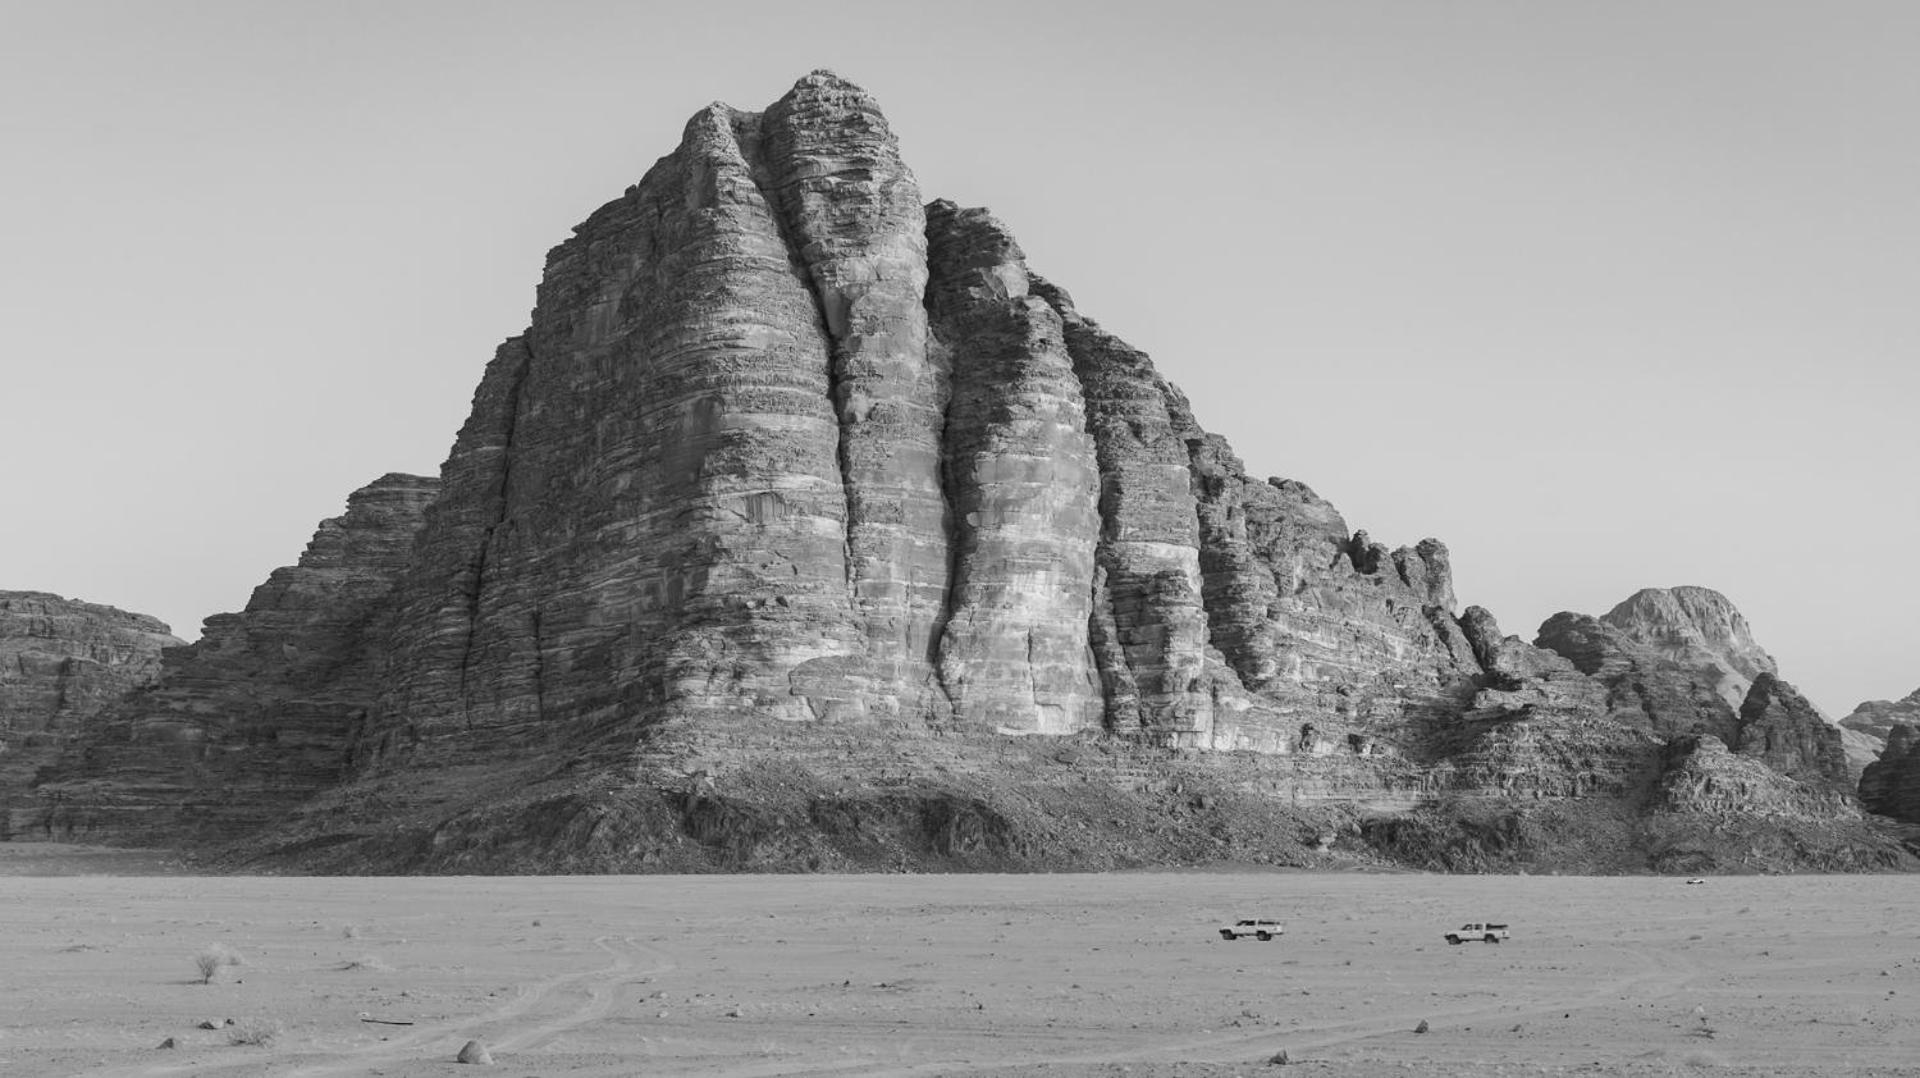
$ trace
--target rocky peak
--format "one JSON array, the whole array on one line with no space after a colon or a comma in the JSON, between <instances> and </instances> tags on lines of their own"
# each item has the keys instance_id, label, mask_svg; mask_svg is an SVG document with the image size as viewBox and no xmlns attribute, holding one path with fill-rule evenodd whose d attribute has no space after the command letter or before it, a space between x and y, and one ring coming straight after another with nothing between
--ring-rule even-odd
<instances>
[{"instance_id":1,"label":"rocky peak","mask_svg":"<svg viewBox=\"0 0 1920 1078\"><path fill-rule=\"evenodd\" d=\"M111 833L117 840L177 839L186 833L224 834L279 812L345 775L351 739L373 699L387 617L386 599L400 570L411 560L414 535L440 484L433 479L393 473L351 493L345 514L322 521L297 564L274 570L241 612L209 616L199 642L170 650L144 692L124 697L102 713L83 758L66 757L49 771L38 810L15 809L13 829L67 838Z\"/></svg>"},{"instance_id":2,"label":"rocky peak","mask_svg":"<svg viewBox=\"0 0 1920 1078\"><path fill-rule=\"evenodd\" d=\"M1668 589L1650 588L1637 592L1597 619L1671 662L1716 674L1714 689L1730 706L1739 707L1754 679L1763 673L1779 673L1774 660L1754 642L1748 622L1725 596L1709 588L1685 586Z\"/></svg>"},{"instance_id":3,"label":"rocky peak","mask_svg":"<svg viewBox=\"0 0 1920 1078\"><path fill-rule=\"evenodd\" d=\"M1702 663L1697 653L1654 647L1601 619L1583 614L1562 611L1541 624L1535 645L1559 654L1605 688L1605 709L1616 722L1665 738L1690 734L1709 734L1726 744L1738 741L1737 710L1722 696L1722 666L1710 659Z\"/></svg>"}]
</instances>

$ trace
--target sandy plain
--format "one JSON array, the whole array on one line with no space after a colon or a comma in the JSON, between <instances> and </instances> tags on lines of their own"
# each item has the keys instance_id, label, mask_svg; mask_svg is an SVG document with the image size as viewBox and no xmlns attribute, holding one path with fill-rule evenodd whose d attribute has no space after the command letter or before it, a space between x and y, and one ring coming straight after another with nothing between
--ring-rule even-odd
<instances>
[{"instance_id":1,"label":"sandy plain","mask_svg":"<svg viewBox=\"0 0 1920 1078\"><path fill-rule=\"evenodd\" d=\"M332 878L178 876L162 857L125 858L0 846L0 1076L348 1078L499 1073L524 1078L874 1076L1213 1078L1231 1075L1920 1075L1920 879L1908 877L1716 877L1699 886L1668 878L1468 877L1370 873L1170 872L1043 876ZM1512 922L1510 943L1447 946L1443 930L1480 917ZM1253 915L1284 920L1287 934L1268 943L1219 939L1219 922ZM245 959L202 985L193 957L218 942ZM453 1062L469 1038L489 1046L491 1069ZM235 1029L278 1030L268 1044L229 1044Z\"/></svg>"}]
</instances>

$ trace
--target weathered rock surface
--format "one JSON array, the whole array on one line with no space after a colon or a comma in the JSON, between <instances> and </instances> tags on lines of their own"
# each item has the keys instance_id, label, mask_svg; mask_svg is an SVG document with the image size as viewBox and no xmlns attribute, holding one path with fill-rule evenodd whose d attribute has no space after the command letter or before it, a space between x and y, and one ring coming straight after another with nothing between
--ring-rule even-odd
<instances>
[{"instance_id":1,"label":"weathered rock surface","mask_svg":"<svg viewBox=\"0 0 1920 1078\"><path fill-rule=\"evenodd\" d=\"M1331 850L1453 867L1646 865L1633 833L1674 735L1705 733L1753 749L1741 766L1830 778L1828 751L1787 689L1771 684L1749 718L1736 710L1773 667L1729 603L1704 588L1642 593L1601 619L1568 618L1537 647L1505 635L1484 609L1457 614L1448 549L1436 539L1389 549L1297 480L1256 479L1145 355L1082 314L987 211L924 200L872 98L840 77L817 71L762 113L711 105L687 123L680 146L550 253L530 326L496 351L437 483L392 476L360 493L314 549L188 652L41 788L46 833L139 838L189 828L298 867L451 871L906 867L1064 868L1226 857L1302 864ZM1573 842L1575 827L1601 818L1606 842ZM1835 794L1834 826L1864 827ZM1404 828L1362 825L1412 813L1426 821Z\"/></svg>"},{"instance_id":2,"label":"weathered rock surface","mask_svg":"<svg viewBox=\"0 0 1920 1078\"><path fill-rule=\"evenodd\" d=\"M1771 673L1761 673L1754 681L1739 712L1739 733L1733 749L1742 755L1761 760L1773 770L1811 785L1822 785L1851 792L1853 786L1839 729L1826 721L1803 695Z\"/></svg>"},{"instance_id":3,"label":"weathered rock surface","mask_svg":"<svg viewBox=\"0 0 1920 1078\"><path fill-rule=\"evenodd\" d=\"M83 720L131 689L147 684L158 674L162 649L182 645L166 624L153 617L42 592L0 591L0 735L8 738L55 730Z\"/></svg>"},{"instance_id":4,"label":"weathered rock surface","mask_svg":"<svg viewBox=\"0 0 1920 1078\"><path fill-rule=\"evenodd\" d=\"M1849 765L1857 781L1865 767L1878 760L1893 727L1900 724L1920 725L1920 689L1897 701L1864 701L1839 721Z\"/></svg>"},{"instance_id":5,"label":"weathered rock surface","mask_svg":"<svg viewBox=\"0 0 1920 1078\"><path fill-rule=\"evenodd\" d=\"M159 676L162 650L182 644L158 618L42 592L0 591L0 840L10 836L9 818L39 769L53 760L103 709L127 693L149 683Z\"/></svg>"},{"instance_id":6,"label":"weathered rock surface","mask_svg":"<svg viewBox=\"0 0 1920 1078\"><path fill-rule=\"evenodd\" d=\"M1920 727L1897 722L1889 728L1884 749L1878 759L1864 770L1859 781L1859 799L1868 811L1912 824L1920 824Z\"/></svg>"},{"instance_id":7,"label":"weathered rock surface","mask_svg":"<svg viewBox=\"0 0 1920 1078\"><path fill-rule=\"evenodd\" d=\"M349 763L350 742L373 699L383 658L379 648L393 578L408 561L423 509L439 486L433 479L390 474L351 494L345 515L322 522L298 564L275 570L240 613L208 617L199 642L167 650L154 683L102 712L83 744L84 753L50 768L34 805L15 803L9 824L17 835L147 841L193 836L225 836L250 828L342 779Z\"/></svg>"},{"instance_id":8,"label":"weathered rock surface","mask_svg":"<svg viewBox=\"0 0 1920 1078\"><path fill-rule=\"evenodd\" d=\"M1639 591L1598 619L1676 666L1695 669L1712 680L1712 688L1731 706L1739 708L1754 680L1764 673L1778 674L1774 660L1755 643L1745 618L1723 594L1708 588L1686 586L1669 589L1650 588Z\"/></svg>"},{"instance_id":9,"label":"weathered rock surface","mask_svg":"<svg viewBox=\"0 0 1920 1078\"><path fill-rule=\"evenodd\" d=\"M1838 722L1843 728L1863 733L1883 743L1889 738L1894 727L1898 725L1920 725L1920 689L1897 701L1864 701Z\"/></svg>"}]
</instances>

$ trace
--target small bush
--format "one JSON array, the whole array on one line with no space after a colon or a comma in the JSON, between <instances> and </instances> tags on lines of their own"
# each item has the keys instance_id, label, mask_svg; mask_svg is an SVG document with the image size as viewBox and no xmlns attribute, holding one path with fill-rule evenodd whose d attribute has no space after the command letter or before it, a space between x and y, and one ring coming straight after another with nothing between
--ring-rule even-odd
<instances>
[{"instance_id":1,"label":"small bush","mask_svg":"<svg viewBox=\"0 0 1920 1078\"><path fill-rule=\"evenodd\" d=\"M268 1046L279 1036L283 1029L282 1023L275 1019L257 1018L246 1018L238 1021L227 1028L228 1043L233 1046Z\"/></svg>"},{"instance_id":2,"label":"small bush","mask_svg":"<svg viewBox=\"0 0 1920 1078\"><path fill-rule=\"evenodd\" d=\"M214 975L223 967L243 965L243 960L240 955L224 945L216 943L203 949L196 955L194 960L203 984L209 983Z\"/></svg>"}]
</instances>

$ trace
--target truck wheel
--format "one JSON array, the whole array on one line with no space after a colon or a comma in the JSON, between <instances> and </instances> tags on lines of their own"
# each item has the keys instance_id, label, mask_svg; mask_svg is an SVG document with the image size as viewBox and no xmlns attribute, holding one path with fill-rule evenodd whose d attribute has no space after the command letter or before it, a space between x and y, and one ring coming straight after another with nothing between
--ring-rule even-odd
<instances>
[{"instance_id":1,"label":"truck wheel","mask_svg":"<svg viewBox=\"0 0 1920 1078\"><path fill-rule=\"evenodd\" d=\"M1499 943L1500 941L1496 935L1489 933L1484 936L1484 941L1488 943L1495 944Z\"/></svg>"},{"instance_id":2,"label":"truck wheel","mask_svg":"<svg viewBox=\"0 0 1920 1078\"><path fill-rule=\"evenodd\" d=\"M1446 942L1450 945L1454 945L1456 946L1461 944L1461 939L1456 935L1449 934L1451 935L1446 936Z\"/></svg>"},{"instance_id":3,"label":"truck wheel","mask_svg":"<svg viewBox=\"0 0 1920 1078\"><path fill-rule=\"evenodd\" d=\"M1222 939L1229 942L1233 941L1237 938L1231 930L1224 929L1219 932Z\"/></svg>"},{"instance_id":4,"label":"truck wheel","mask_svg":"<svg viewBox=\"0 0 1920 1078\"><path fill-rule=\"evenodd\" d=\"M1256 932L1256 938L1261 941L1269 941L1272 939L1272 935L1268 932L1264 931Z\"/></svg>"}]
</instances>

